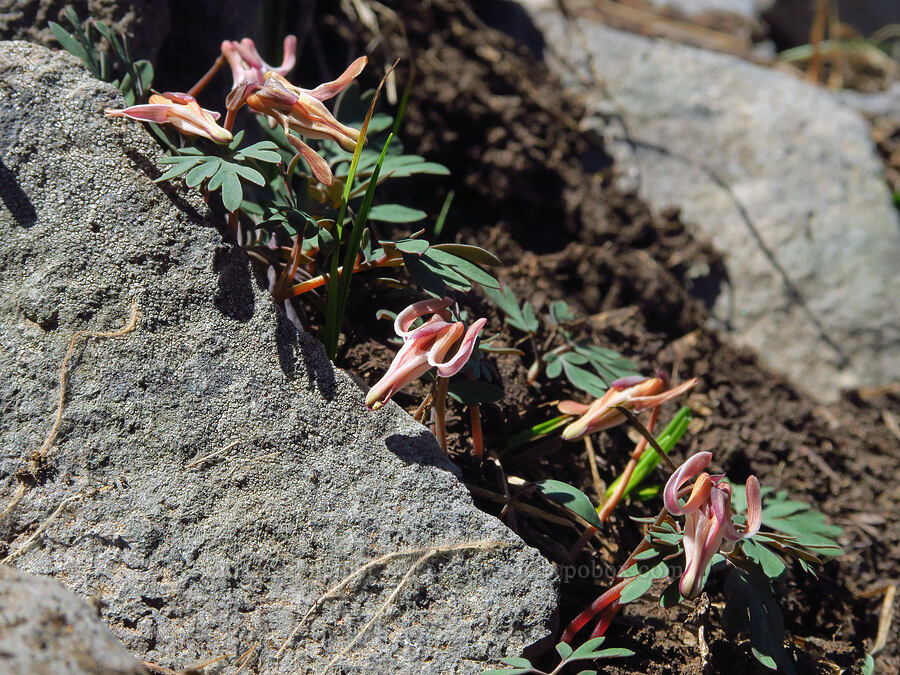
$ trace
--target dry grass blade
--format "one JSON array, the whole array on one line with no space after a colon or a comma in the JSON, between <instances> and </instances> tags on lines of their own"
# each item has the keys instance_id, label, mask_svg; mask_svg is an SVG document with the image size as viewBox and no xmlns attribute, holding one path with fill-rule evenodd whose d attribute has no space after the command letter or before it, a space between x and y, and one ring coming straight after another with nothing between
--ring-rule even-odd
<instances>
[{"instance_id":1,"label":"dry grass blade","mask_svg":"<svg viewBox=\"0 0 900 675\"><path fill-rule=\"evenodd\" d=\"M396 558L427 553L433 555L461 550L489 549L507 547L512 545L504 542L490 541L472 541L440 547L429 547L410 549L389 553L378 557L361 566L346 576L320 596L315 601L275 654L276 658L280 657L308 619L325 600L335 595L355 578L373 568L384 564Z\"/></svg>"},{"instance_id":2,"label":"dry grass blade","mask_svg":"<svg viewBox=\"0 0 900 675\"><path fill-rule=\"evenodd\" d=\"M390 604L410 578L415 570L423 563L432 556L437 554L437 550L432 549L418 558L404 575L401 580L371 618L356 635L350 643L326 665L324 669L320 671L319 675L323 675L342 657L351 649L356 645L363 636Z\"/></svg>"},{"instance_id":3,"label":"dry grass blade","mask_svg":"<svg viewBox=\"0 0 900 675\"><path fill-rule=\"evenodd\" d=\"M883 650L887 643L891 625L897 589L896 583L887 587L881 609L875 643L870 653L874 655Z\"/></svg>"},{"instance_id":4,"label":"dry grass blade","mask_svg":"<svg viewBox=\"0 0 900 675\"><path fill-rule=\"evenodd\" d=\"M51 525L66 506L72 502L80 499L85 496L85 492L80 492L63 500L56 509L17 550L0 560L0 564L7 564L18 556L26 551L35 540L39 536Z\"/></svg>"},{"instance_id":5,"label":"dry grass blade","mask_svg":"<svg viewBox=\"0 0 900 675\"><path fill-rule=\"evenodd\" d=\"M0 514L0 522L15 508L24 495L26 490L26 486L25 483L20 483L9 503Z\"/></svg>"},{"instance_id":6,"label":"dry grass blade","mask_svg":"<svg viewBox=\"0 0 900 675\"><path fill-rule=\"evenodd\" d=\"M110 338L123 336L134 330L137 324L137 306L135 300L132 300L131 305L132 314L130 320L120 329L116 331L78 331L73 336L60 367L59 386L59 400L56 417L50 431L41 447L33 453L31 458L33 462L38 462L44 458L52 445L58 433L61 423L65 400L67 367L77 340L81 337Z\"/></svg>"},{"instance_id":7,"label":"dry grass blade","mask_svg":"<svg viewBox=\"0 0 900 675\"><path fill-rule=\"evenodd\" d=\"M190 469L195 467L210 459L218 456L237 445L242 441L237 440L211 453L193 460L186 465L185 464L185 469Z\"/></svg>"}]
</instances>

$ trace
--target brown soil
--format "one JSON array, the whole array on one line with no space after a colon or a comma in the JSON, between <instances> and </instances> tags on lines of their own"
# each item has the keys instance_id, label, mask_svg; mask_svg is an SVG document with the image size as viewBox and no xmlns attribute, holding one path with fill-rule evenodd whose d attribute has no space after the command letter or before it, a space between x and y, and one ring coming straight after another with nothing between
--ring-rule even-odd
<instances>
[{"instance_id":1,"label":"brown soil","mask_svg":"<svg viewBox=\"0 0 900 675\"><path fill-rule=\"evenodd\" d=\"M713 298L723 277L720 254L692 233L674 212L655 218L635 196L616 191L601 140L577 130L581 104L561 93L561 87L522 44L490 28L467 5L450 0L404 1L392 5L402 18L406 37L392 17L379 16L380 47L386 55L410 55L417 75L403 127L409 149L450 166L456 198L449 223L451 237L490 248L505 260L499 277L542 312L552 300L563 299L591 318L582 329L597 341L637 360L646 371L659 367L702 382L688 400L697 419L679 452L714 451L716 463L738 482L755 472L762 482L811 503L845 528L843 558L826 562L817 581L799 571L777 585L791 648L801 672L826 673L853 666L872 646L878 627L882 596L860 594L897 581L900 558L898 420L900 399L897 389L850 392L836 405L820 406L760 365L754 353L736 347L707 328L703 299ZM649 600L626 607L608 633L608 645L631 647L637 656L607 666L618 673L695 673L700 665L696 626L687 622L693 603L665 612ZM560 397L585 399L584 395L541 379L531 388L523 383L528 356L493 358L507 392L502 404L482 406L487 449L501 447L509 434L553 414L540 404ZM530 480L552 477L575 484L593 496L594 488L582 445L550 440L503 458L505 472ZM721 580L713 579L708 587L712 607L708 638L713 668L741 672L759 671L745 640L732 642L718 628ZM387 325L370 324L345 356L344 365L371 383L383 372L392 357ZM620 508L609 528L582 558L617 563L639 535L626 515L647 515L655 504L631 503ZM453 408L451 447L469 482L499 492L497 468L470 460L467 414ZM632 446L623 430L598 437L598 468L603 481L615 478ZM522 514L505 520L557 562L578 532L549 535ZM563 624L604 589L583 579L563 585L561 615ZM339 16L326 13L320 19L345 43L361 45L373 37ZM899 621L895 621L875 672L896 672L900 664ZM466 301L472 309L490 317L490 327L510 344L522 336L503 326L496 310L471 293ZM420 196L403 194L435 213L444 195L415 190ZM421 399L425 385L396 398L411 411ZM380 304L397 310L400 301L381 295ZM700 278L690 271L706 266L710 274ZM497 504L484 502L485 509L497 512Z\"/></svg>"}]
</instances>

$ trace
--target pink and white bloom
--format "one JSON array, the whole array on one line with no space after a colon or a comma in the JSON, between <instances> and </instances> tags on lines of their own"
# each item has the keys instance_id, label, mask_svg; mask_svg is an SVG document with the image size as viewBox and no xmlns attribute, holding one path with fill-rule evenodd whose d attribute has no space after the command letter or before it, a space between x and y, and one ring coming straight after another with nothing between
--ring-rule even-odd
<instances>
[{"instance_id":1,"label":"pink and white bloom","mask_svg":"<svg viewBox=\"0 0 900 675\"><path fill-rule=\"evenodd\" d=\"M467 363L472 353L479 333L487 323L487 319L479 319L466 330L461 321L451 322L450 312L446 309L454 302L450 297L439 300L433 299L414 303L397 315L394 326L395 332L405 341L386 373L369 391L366 400L367 407L375 411L388 402L394 394L409 383L425 374L431 368L436 366L439 377L450 377L460 371ZM416 319L427 314L434 315L418 328L410 329ZM452 357L444 360L451 348L462 338Z\"/></svg>"},{"instance_id":2,"label":"pink and white bloom","mask_svg":"<svg viewBox=\"0 0 900 675\"><path fill-rule=\"evenodd\" d=\"M572 401L563 401L558 404L559 411L565 414L580 415L579 419L567 425L560 436L565 440L573 441L590 434L616 426L626 421L626 416L615 407L622 406L636 413L656 407L679 396L696 385L699 380L694 378L664 392L665 381L659 377L632 376L614 381L605 395L589 405Z\"/></svg>"},{"instance_id":3,"label":"pink and white bloom","mask_svg":"<svg viewBox=\"0 0 900 675\"><path fill-rule=\"evenodd\" d=\"M221 44L221 53L231 68L233 79L233 86L226 100L227 113L225 126L230 129L235 114L244 104L248 96L264 85L266 73L273 72L283 77L292 70L296 62L297 37L289 34L284 40L283 59L281 66L275 67L266 63L258 52L252 39L246 38L239 41L224 40Z\"/></svg>"},{"instance_id":4,"label":"pink and white bloom","mask_svg":"<svg viewBox=\"0 0 900 675\"><path fill-rule=\"evenodd\" d=\"M221 115L217 112L201 108L194 97L184 93L167 92L163 94L154 94L150 96L148 104L135 105L124 109L106 109L104 113L106 117L125 117L133 120L166 124L170 124L182 134L189 136L200 136L221 144L229 143L234 139L230 131L218 125L216 121Z\"/></svg>"},{"instance_id":5,"label":"pink and white bloom","mask_svg":"<svg viewBox=\"0 0 900 675\"><path fill-rule=\"evenodd\" d=\"M712 452L700 452L690 457L670 477L664 489L664 505L673 516L685 515L683 540L686 563L686 567L679 584L681 595L687 599L695 598L701 591L705 573L710 561L726 539L733 542L757 534L761 525L761 497L758 479L752 475L746 480L747 520L742 532L737 531L732 521L731 500L731 486L723 481L724 475L711 476L703 471L711 462ZM684 504L680 500L681 486L696 475L697 477Z\"/></svg>"},{"instance_id":6,"label":"pink and white bloom","mask_svg":"<svg viewBox=\"0 0 900 675\"><path fill-rule=\"evenodd\" d=\"M289 35L284 38L283 53L283 60L281 66L275 67L266 63L258 52L252 39L246 38L239 41L224 40L221 44L221 50L222 54L228 62L233 74L233 90L243 84L254 84L262 86L264 82L264 75L271 70L285 77L293 68L296 62L297 37L293 35Z\"/></svg>"},{"instance_id":7,"label":"pink and white bloom","mask_svg":"<svg viewBox=\"0 0 900 675\"><path fill-rule=\"evenodd\" d=\"M321 84L314 89L308 90L294 86L276 71L270 71L265 74L262 86L250 85L246 92L246 103L255 111L269 116L284 128L288 140L301 155L310 167L314 176L325 185L332 185L333 176L328 164L303 141L288 131L293 130L308 138L333 140L348 152L354 150L361 132L340 123L325 106L322 102L335 96L346 88L361 72L367 63L367 57L363 56L355 60L336 80Z\"/></svg>"}]
</instances>

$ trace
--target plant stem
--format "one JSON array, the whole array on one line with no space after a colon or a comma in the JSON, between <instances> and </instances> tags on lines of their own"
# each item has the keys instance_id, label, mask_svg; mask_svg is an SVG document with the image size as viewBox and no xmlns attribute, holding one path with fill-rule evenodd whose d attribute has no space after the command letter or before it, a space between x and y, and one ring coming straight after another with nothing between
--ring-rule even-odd
<instances>
[{"instance_id":1,"label":"plant stem","mask_svg":"<svg viewBox=\"0 0 900 675\"><path fill-rule=\"evenodd\" d=\"M279 300L291 297L296 297L302 294L320 287L328 283L331 277L329 272L307 280L291 287L281 294L275 296ZM364 262L354 266L353 273L365 271L380 267L398 267L403 265L402 258L389 258L385 256L374 261ZM342 266L337 268L338 277L342 274L344 268Z\"/></svg>"},{"instance_id":2,"label":"plant stem","mask_svg":"<svg viewBox=\"0 0 900 675\"><path fill-rule=\"evenodd\" d=\"M617 612L619 607L618 600L623 589L638 576L621 579L621 575L632 565L636 556L649 548L651 544L647 537L645 536L619 569L613 583L614 585L600 596L571 622L564 632L561 641L569 643L576 634L591 620L600 612L604 612L591 637L599 637L603 635ZM659 513L651 527L658 527L665 519L668 513L664 507Z\"/></svg>"},{"instance_id":3,"label":"plant stem","mask_svg":"<svg viewBox=\"0 0 900 675\"><path fill-rule=\"evenodd\" d=\"M448 378L437 376L433 400L432 413L433 431L445 456L448 451L447 435L446 428L446 407L447 393L449 382Z\"/></svg>"},{"instance_id":4,"label":"plant stem","mask_svg":"<svg viewBox=\"0 0 900 675\"><path fill-rule=\"evenodd\" d=\"M225 59L224 55L220 54L215 61L213 65L187 93L191 96L196 96L201 90L205 88L224 63Z\"/></svg>"},{"instance_id":5,"label":"plant stem","mask_svg":"<svg viewBox=\"0 0 900 675\"><path fill-rule=\"evenodd\" d=\"M648 436L642 436L631 455L629 460L621 476L614 492L605 503L598 515L601 522L606 522L624 494L632 474L637 466L639 460L648 446ZM657 422L659 415L659 406L653 409L646 431L652 434Z\"/></svg>"}]
</instances>

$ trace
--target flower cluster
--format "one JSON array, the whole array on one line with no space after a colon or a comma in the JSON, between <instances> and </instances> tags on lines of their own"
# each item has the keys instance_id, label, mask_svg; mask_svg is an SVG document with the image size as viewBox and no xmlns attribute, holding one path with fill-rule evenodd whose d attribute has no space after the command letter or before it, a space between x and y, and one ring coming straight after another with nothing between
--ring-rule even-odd
<instances>
[{"instance_id":1,"label":"flower cluster","mask_svg":"<svg viewBox=\"0 0 900 675\"><path fill-rule=\"evenodd\" d=\"M386 373L370 390L366 398L366 406L375 411L388 402L395 393L408 384L423 375L432 367L436 367L439 376L447 378L459 372L466 364L473 351L478 335L488 321L483 318L479 319L466 330L460 321L452 322L448 309L454 300L446 297L440 300L431 299L414 303L397 315L394 326L396 334L403 339L403 344ZM418 328L411 329L412 324L419 318L430 313L432 317ZM462 338L452 357L444 360L451 348Z\"/></svg>"},{"instance_id":2,"label":"flower cluster","mask_svg":"<svg viewBox=\"0 0 900 675\"><path fill-rule=\"evenodd\" d=\"M298 137L291 134L291 129L308 138L333 140L346 150L353 150L360 137L359 131L341 124L322 103L344 90L362 71L367 63L367 56L359 57L336 79L309 90L292 85L284 76L296 65L296 36L290 35L285 38L283 63L277 68L266 63L259 54L252 39L246 38L238 42L226 40L221 45L222 53L211 70L187 93L153 94L148 104L136 105L121 109L106 109L107 117L125 117L135 120L171 125L182 134L204 137L216 143L229 143L233 139L231 131L236 113L246 104L255 111L265 115L284 129L287 139L307 163L316 179L328 187L333 184L333 175L326 161ZM226 117L222 127L217 123L220 113L201 108L194 97L226 60L232 70L232 88L226 100Z\"/></svg>"},{"instance_id":3,"label":"flower cluster","mask_svg":"<svg viewBox=\"0 0 900 675\"><path fill-rule=\"evenodd\" d=\"M726 539L733 542L757 534L761 524L761 497L758 479L752 475L746 479L747 521L741 533L737 531L732 521L731 500L731 486L723 480L724 475L712 476L702 471L711 463L712 452L700 452L690 457L671 475L664 489L664 504L669 513L675 516L685 515L684 534L684 546L686 566L678 587L682 596L688 599L696 597L702 589L705 573L712 558ZM697 475L692 487L683 489L681 485ZM684 494L689 494L686 502L682 504L679 497Z\"/></svg>"}]
</instances>

